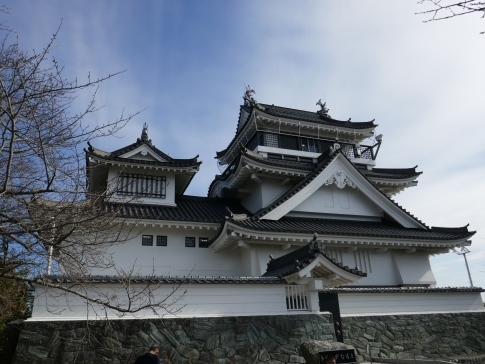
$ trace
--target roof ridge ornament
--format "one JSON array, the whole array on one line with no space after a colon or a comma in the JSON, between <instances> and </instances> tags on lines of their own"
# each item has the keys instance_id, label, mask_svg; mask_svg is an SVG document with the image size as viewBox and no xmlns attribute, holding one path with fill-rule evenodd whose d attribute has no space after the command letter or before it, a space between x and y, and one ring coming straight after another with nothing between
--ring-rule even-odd
<instances>
[{"instance_id":1,"label":"roof ridge ornament","mask_svg":"<svg viewBox=\"0 0 485 364\"><path fill-rule=\"evenodd\" d=\"M263 108L252 95L256 93L251 87L249 84L246 88L246 90L243 97L244 101L244 106L251 107L255 107L261 110L263 110Z\"/></svg>"},{"instance_id":2,"label":"roof ridge ornament","mask_svg":"<svg viewBox=\"0 0 485 364\"><path fill-rule=\"evenodd\" d=\"M151 146L152 146L152 140L148 138L148 124L146 123L144 123L141 136L138 140L143 142Z\"/></svg>"},{"instance_id":3,"label":"roof ridge ornament","mask_svg":"<svg viewBox=\"0 0 485 364\"><path fill-rule=\"evenodd\" d=\"M322 108L318 111L316 112L322 117L330 118L332 117L328 114L329 110L330 109L326 108L326 103L325 101L322 105L322 102L320 98L319 101L315 104L321 107ZM350 119L349 120L350 122Z\"/></svg>"}]
</instances>

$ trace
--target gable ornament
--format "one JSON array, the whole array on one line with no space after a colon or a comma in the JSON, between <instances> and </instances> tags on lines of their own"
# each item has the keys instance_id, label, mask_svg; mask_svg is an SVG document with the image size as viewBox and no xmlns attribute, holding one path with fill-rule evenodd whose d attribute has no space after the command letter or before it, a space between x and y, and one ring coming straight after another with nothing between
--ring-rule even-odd
<instances>
[{"instance_id":1,"label":"gable ornament","mask_svg":"<svg viewBox=\"0 0 485 364\"><path fill-rule=\"evenodd\" d=\"M335 184L338 188L342 189L346 186L353 187L351 188L356 188L356 184L349 180L342 170L337 170L325 183L325 185L328 185Z\"/></svg>"}]
</instances>

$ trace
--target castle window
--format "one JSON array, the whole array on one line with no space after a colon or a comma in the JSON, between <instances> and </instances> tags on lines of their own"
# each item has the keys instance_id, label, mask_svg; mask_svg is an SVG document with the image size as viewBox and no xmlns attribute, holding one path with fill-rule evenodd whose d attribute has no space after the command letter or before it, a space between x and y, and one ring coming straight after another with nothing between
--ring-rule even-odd
<instances>
[{"instance_id":1,"label":"castle window","mask_svg":"<svg viewBox=\"0 0 485 364\"><path fill-rule=\"evenodd\" d=\"M304 151L313 152L318 152L318 141L314 139L304 138L300 138L300 150Z\"/></svg>"},{"instance_id":2,"label":"castle window","mask_svg":"<svg viewBox=\"0 0 485 364\"><path fill-rule=\"evenodd\" d=\"M157 236L156 245L159 246L167 246L167 236Z\"/></svg>"},{"instance_id":3,"label":"castle window","mask_svg":"<svg viewBox=\"0 0 485 364\"><path fill-rule=\"evenodd\" d=\"M279 135L264 133L264 146L273 147L279 148L277 147L279 147L278 136Z\"/></svg>"},{"instance_id":4,"label":"castle window","mask_svg":"<svg viewBox=\"0 0 485 364\"><path fill-rule=\"evenodd\" d=\"M206 238L199 237L199 248L207 248L209 247L208 242L208 240L210 239Z\"/></svg>"},{"instance_id":5,"label":"castle window","mask_svg":"<svg viewBox=\"0 0 485 364\"><path fill-rule=\"evenodd\" d=\"M166 178L163 176L156 176L126 173L120 173L117 193L130 196L150 197L157 198L166 198Z\"/></svg>"},{"instance_id":6,"label":"castle window","mask_svg":"<svg viewBox=\"0 0 485 364\"><path fill-rule=\"evenodd\" d=\"M142 235L142 246L153 246L153 235Z\"/></svg>"},{"instance_id":7,"label":"castle window","mask_svg":"<svg viewBox=\"0 0 485 364\"><path fill-rule=\"evenodd\" d=\"M185 240L185 247L195 247L195 237L186 237Z\"/></svg>"}]
</instances>

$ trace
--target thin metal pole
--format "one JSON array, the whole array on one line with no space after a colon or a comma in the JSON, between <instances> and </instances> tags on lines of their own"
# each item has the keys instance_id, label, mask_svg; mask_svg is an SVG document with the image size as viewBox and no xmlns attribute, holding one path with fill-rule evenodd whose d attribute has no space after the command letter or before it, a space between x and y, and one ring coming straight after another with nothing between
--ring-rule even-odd
<instances>
[{"instance_id":1,"label":"thin metal pole","mask_svg":"<svg viewBox=\"0 0 485 364\"><path fill-rule=\"evenodd\" d=\"M468 261L467 263L466 253L463 254L464 257L466 266L469 279L470 283L470 286L473 287L474 287L473 284L469 268Z\"/></svg>"}]
</instances>

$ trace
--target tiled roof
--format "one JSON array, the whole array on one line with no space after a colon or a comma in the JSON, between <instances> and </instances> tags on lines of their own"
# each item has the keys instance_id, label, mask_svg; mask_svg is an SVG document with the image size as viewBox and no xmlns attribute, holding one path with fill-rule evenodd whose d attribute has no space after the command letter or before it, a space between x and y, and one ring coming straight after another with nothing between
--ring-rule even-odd
<instances>
[{"instance_id":1,"label":"tiled roof","mask_svg":"<svg viewBox=\"0 0 485 364\"><path fill-rule=\"evenodd\" d=\"M428 229L408 228L404 228L396 224L381 222L342 220L292 217L284 217L278 220L257 220L249 219L242 221L231 221L233 224L256 231L266 231L284 233L291 233L312 234L315 232L322 236L327 235L350 236L389 238L409 239L432 240L454 240L468 238L476 233L472 231L468 231L467 227L459 228L434 228Z\"/></svg>"},{"instance_id":2,"label":"tiled roof","mask_svg":"<svg viewBox=\"0 0 485 364\"><path fill-rule=\"evenodd\" d=\"M179 277L163 276L159 277L155 276L137 276L129 279L130 283L141 284L153 283L154 284L167 284L171 285L188 284L271 284L286 284L286 281L277 277L215 277L211 276L197 277ZM49 276L45 278L54 283L82 283L103 284L124 283L128 282L126 278L117 276L86 276L78 277L56 276Z\"/></svg>"},{"instance_id":3,"label":"tiled roof","mask_svg":"<svg viewBox=\"0 0 485 364\"><path fill-rule=\"evenodd\" d=\"M371 170L362 170L361 172L367 177L395 179L402 179L414 177L419 176L423 172L416 172L416 167L412 168L399 169L383 168L374 168Z\"/></svg>"},{"instance_id":4,"label":"tiled roof","mask_svg":"<svg viewBox=\"0 0 485 364\"><path fill-rule=\"evenodd\" d=\"M89 147L86 151L86 155L91 155L106 160L125 162L135 162L140 164L153 165L162 165L180 167L187 167L199 165L202 163L197 161L198 156L188 159L178 159L172 158L154 146L151 142L151 140L145 140L138 138L136 142L112 152L106 152L94 147L88 143ZM121 158L120 156L134 150L142 145L146 145L167 162L150 161L132 158Z\"/></svg>"},{"instance_id":5,"label":"tiled roof","mask_svg":"<svg viewBox=\"0 0 485 364\"><path fill-rule=\"evenodd\" d=\"M317 112L313 112L294 109L264 104L260 104L264 112L273 116L304 121L312 122L329 125L344 127L354 129L366 129L375 127L374 120L366 122L351 122L350 119L347 121L342 121L333 119L330 117L326 117L322 116Z\"/></svg>"},{"instance_id":6,"label":"tiled roof","mask_svg":"<svg viewBox=\"0 0 485 364\"><path fill-rule=\"evenodd\" d=\"M457 292L484 292L485 290L479 287L367 287L365 288L344 287L340 288L333 288L325 289L320 292L329 293L444 293Z\"/></svg>"},{"instance_id":7,"label":"tiled roof","mask_svg":"<svg viewBox=\"0 0 485 364\"><path fill-rule=\"evenodd\" d=\"M175 202L177 207L139 204L123 204L125 205L112 204L108 205L111 211L117 211L120 215L127 218L178 221L204 222L215 223L222 223L228 213L226 207L234 214L243 214L248 213L240 204L238 200L230 199L201 197L181 195L176 195Z\"/></svg>"},{"instance_id":8,"label":"tiled roof","mask_svg":"<svg viewBox=\"0 0 485 364\"><path fill-rule=\"evenodd\" d=\"M299 271L310 264L319 254L329 261L335 266L348 272L365 278L367 274L357 269L352 269L340 263L326 255L324 251L320 247L315 238L313 241L299 249L296 250L276 259L271 259L268 265L267 270L263 276L267 277L271 276L276 277L285 277Z\"/></svg>"}]
</instances>

